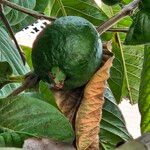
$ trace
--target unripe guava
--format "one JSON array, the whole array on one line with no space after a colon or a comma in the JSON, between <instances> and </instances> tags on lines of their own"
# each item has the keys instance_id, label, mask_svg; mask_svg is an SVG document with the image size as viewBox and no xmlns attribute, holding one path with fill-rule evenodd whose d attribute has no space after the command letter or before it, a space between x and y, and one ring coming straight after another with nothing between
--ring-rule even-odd
<instances>
[{"instance_id":1,"label":"unripe guava","mask_svg":"<svg viewBox=\"0 0 150 150\"><path fill-rule=\"evenodd\" d=\"M98 33L94 26L87 20L83 18L75 16L65 16L67 17L62 17L53 22L52 24L47 26L38 36L34 43L32 51L32 59L34 71L39 77L41 79L47 82L55 87L66 89L73 89L81 86L87 83L99 67L102 59L102 44Z\"/></svg>"}]
</instances>

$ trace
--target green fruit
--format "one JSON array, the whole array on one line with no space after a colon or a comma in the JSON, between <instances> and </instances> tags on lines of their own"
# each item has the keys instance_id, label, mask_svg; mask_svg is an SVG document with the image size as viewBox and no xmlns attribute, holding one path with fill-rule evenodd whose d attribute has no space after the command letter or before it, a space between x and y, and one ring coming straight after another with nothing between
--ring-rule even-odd
<instances>
[{"instance_id":1,"label":"green fruit","mask_svg":"<svg viewBox=\"0 0 150 150\"><path fill-rule=\"evenodd\" d=\"M63 89L71 89L82 86L91 78L100 65L102 57L102 44L98 33L95 28L90 22L83 18L75 16L65 16L67 17L62 17L56 20L52 25L48 25L39 35L34 43L32 53L32 59L34 71L41 79L53 85L61 86L63 82Z\"/></svg>"},{"instance_id":2,"label":"green fruit","mask_svg":"<svg viewBox=\"0 0 150 150\"><path fill-rule=\"evenodd\" d=\"M118 4L122 1L120 0L102 0L103 3L110 6Z\"/></svg>"}]
</instances>

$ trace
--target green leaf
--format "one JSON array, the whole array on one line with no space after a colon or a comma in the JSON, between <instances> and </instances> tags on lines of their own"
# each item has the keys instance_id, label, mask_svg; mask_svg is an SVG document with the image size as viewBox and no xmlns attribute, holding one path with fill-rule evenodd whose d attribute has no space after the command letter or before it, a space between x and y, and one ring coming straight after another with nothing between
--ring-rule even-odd
<instances>
[{"instance_id":1,"label":"green leaf","mask_svg":"<svg viewBox=\"0 0 150 150\"><path fill-rule=\"evenodd\" d=\"M144 59L142 72L141 77L140 89L139 94L139 108L141 115L141 127L142 133L146 132L150 132L150 108L149 110L150 106L150 46L148 45L149 46L145 46L144 51Z\"/></svg>"},{"instance_id":2,"label":"green leaf","mask_svg":"<svg viewBox=\"0 0 150 150\"><path fill-rule=\"evenodd\" d=\"M9 22L12 26L17 24L24 20L27 16L27 14L20 12L14 9L11 9L11 10L6 16ZM29 9L33 9L35 7L36 1L37 0L22 0L24 1L20 0L16 0L18 1L14 1L15 3L21 6Z\"/></svg>"},{"instance_id":3,"label":"green leaf","mask_svg":"<svg viewBox=\"0 0 150 150\"><path fill-rule=\"evenodd\" d=\"M120 110L119 109L115 100L114 97L109 89L107 89L105 93L105 103L103 107L103 113L101 122L100 127L100 141L102 145L105 150L110 150L115 149L115 147L118 143L127 141L131 139L132 138L130 134L128 132L126 128L125 122Z\"/></svg>"},{"instance_id":4,"label":"green leaf","mask_svg":"<svg viewBox=\"0 0 150 150\"><path fill-rule=\"evenodd\" d=\"M142 10L138 12L136 12L138 13L134 16L132 25L131 26L128 32L125 40L125 44L129 45L133 45L144 44L150 43L150 32L149 28L150 24L150 12L149 12Z\"/></svg>"},{"instance_id":5,"label":"green leaf","mask_svg":"<svg viewBox=\"0 0 150 150\"><path fill-rule=\"evenodd\" d=\"M118 41L116 38L116 43L112 43L113 53L114 51L115 58L113 62L113 66L110 71L110 78L108 81L109 84L114 96L118 103L120 103L122 99L122 97L129 98L130 101L133 105L133 103L137 103L138 99L139 90L140 78L142 68L143 58L143 46L124 46L121 44L121 40L119 43L120 38L118 36Z\"/></svg>"},{"instance_id":6,"label":"green leaf","mask_svg":"<svg viewBox=\"0 0 150 150\"><path fill-rule=\"evenodd\" d=\"M56 103L55 98L52 91L50 89L48 85L42 81L40 81L39 86L39 93L41 96L42 98L43 96L43 100L44 100L55 107L58 108Z\"/></svg>"},{"instance_id":7,"label":"green leaf","mask_svg":"<svg viewBox=\"0 0 150 150\"><path fill-rule=\"evenodd\" d=\"M42 81L40 81L39 84L39 90L38 91L34 91L23 93L26 95L30 97L37 98L48 103L58 109L57 102L56 104L55 98L53 92L50 88L48 84Z\"/></svg>"},{"instance_id":8,"label":"green leaf","mask_svg":"<svg viewBox=\"0 0 150 150\"><path fill-rule=\"evenodd\" d=\"M30 69L33 69L31 57L32 48L25 46L21 46L22 49L25 55L28 66L29 64Z\"/></svg>"},{"instance_id":9,"label":"green leaf","mask_svg":"<svg viewBox=\"0 0 150 150\"><path fill-rule=\"evenodd\" d=\"M1 62L0 63L0 89L7 84L8 81L9 83L9 77L12 73L13 72L11 67L7 61L3 61Z\"/></svg>"},{"instance_id":10,"label":"green leaf","mask_svg":"<svg viewBox=\"0 0 150 150\"><path fill-rule=\"evenodd\" d=\"M144 51L143 50L143 46L125 46L123 47L124 53L125 62L126 70L126 76L127 74L126 78L128 81L125 86L126 90L126 95L123 96L129 98L129 99L132 104L133 104L138 102L139 90L140 83L140 79L142 68Z\"/></svg>"},{"instance_id":11,"label":"green leaf","mask_svg":"<svg viewBox=\"0 0 150 150\"><path fill-rule=\"evenodd\" d=\"M21 95L21 96L6 98L0 100L0 131L4 131L0 133L0 145L4 144L6 144L2 146L22 146L22 144L25 138L30 137L34 137L41 138L43 137L65 142L72 142L74 139L74 135L72 127L68 120L65 116L60 113L56 108L49 104L36 98L30 97L25 95ZM13 134L14 136L11 135Z\"/></svg>"},{"instance_id":12,"label":"green leaf","mask_svg":"<svg viewBox=\"0 0 150 150\"><path fill-rule=\"evenodd\" d=\"M115 40L113 37L112 41L113 41L112 45L112 49L115 56L114 62L113 63L113 67L111 68L110 75L111 75L109 81L110 87L118 103L123 99L120 98L124 97L125 98L129 98L130 102L132 103L136 103L138 100L139 85L143 59L143 47L141 46L125 46L124 47L123 42L126 36L126 34L122 33L116 34L115 32ZM133 20L129 17L126 17L126 18L116 24L115 27L118 27L122 29L127 28L131 25L132 21ZM120 8L118 6L112 7L104 6L106 7L102 7L104 12L109 16L111 17L112 16L119 11L120 11ZM130 1L126 0L124 1L127 3Z\"/></svg>"},{"instance_id":13,"label":"green leaf","mask_svg":"<svg viewBox=\"0 0 150 150\"><path fill-rule=\"evenodd\" d=\"M32 23L36 21L36 19L30 16L27 16L26 18L14 26L13 25L13 29L16 31L14 32L17 32L21 30L25 27L32 24ZM40 13L43 13L47 6L49 1L51 0L36 0L36 4L33 10L34 10Z\"/></svg>"},{"instance_id":14,"label":"green leaf","mask_svg":"<svg viewBox=\"0 0 150 150\"><path fill-rule=\"evenodd\" d=\"M3 28L0 27L0 62L3 61L7 61L10 65L13 70L13 75L21 75L25 74L30 71L27 65L25 66L24 66L20 56L14 44L11 39ZM3 97L7 96L12 90L18 86L18 84L13 84L5 86L1 91L0 89L0 98Z\"/></svg>"},{"instance_id":15,"label":"green leaf","mask_svg":"<svg viewBox=\"0 0 150 150\"><path fill-rule=\"evenodd\" d=\"M14 147L22 147L24 140L25 139L29 137L27 134L20 134L13 131L8 131L4 129L4 131L0 133L0 147L7 147L5 146L9 147L13 146Z\"/></svg>"},{"instance_id":16,"label":"green leaf","mask_svg":"<svg viewBox=\"0 0 150 150\"><path fill-rule=\"evenodd\" d=\"M108 81L110 87L113 94L115 98L118 103L120 102L122 98L123 86L125 78L124 66L122 57L122 53L121 53L122 51L120 43L118 42L119 36L117 33L114 37L114 38L112 42L112 50L115 56L114 60L113 61L113 65L111 69L110 70L110 79Z\"/></svg>"},{"instance_id":17,"label":"green leaf","mask_svg":"<svg viewBox=\"0 0 150 150\"><path fill-rule=\"evenodd\" d=\"M10 7L5 5L3 6L4 10L4 14L6 15L13 9ZM19 0L11 0L11 2L16 3L18 3Z\"/></svg>"},{"instance_id":18,"label":"green leaf","mask_svg":"<svg viewBox=\"0 0 150 150\"><path fill-rule=\"evenodd\" d=\"M7 61L2 61L4 62L0 62L0 77L5 77L3 78L7 77L6 78L10 75L11 75L13 71L11 67Z\"/></svg>"},{"instance_id":19,"label":"green leaf","mask_svg":"<svg viewBox=\"0 0 150 150\"><path fill-rule=\"evenodd\" d=\"M94 2L92 3L88 1L85 2L84 0L52 0L48 6L47 10L46 11L50 13L49 16L53 16L58 17L67 15L76 16L80 16L85 18L91 22L95 25L98 25L103 22L108 18L105 14Z\"/></svg>"},{"instance_id":20,"label":"green leaf","mask_svg":"<svg viewBox=\"0 0 150 150\"><path fill-rule=\"evenodd\" d=\"M46 8L48 4L49 1L52 1L50 0L36 0L36 5L34 9L36 11L43 13L43 12Z\"/></svg>"}]
</instances>

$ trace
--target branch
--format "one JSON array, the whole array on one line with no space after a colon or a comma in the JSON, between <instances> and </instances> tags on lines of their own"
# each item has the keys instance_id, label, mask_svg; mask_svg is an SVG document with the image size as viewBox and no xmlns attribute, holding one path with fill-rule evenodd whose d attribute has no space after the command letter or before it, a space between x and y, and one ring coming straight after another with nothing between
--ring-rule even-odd
<instances>
[{"instance_id":1,"label":"branch","mask_svg":"<svg viewBox=\"0 0 150 150\"><path fill-rule=\"evenodd\" d=\"M127 33L129 29L127 28L111 28L106 31L111 32L122 32Z\"/></svg>"},{"instance_id":2,"label":"branch","mask_svg":"<svg viewBox=\"0 0 150 150\"><path fill-rule=\"evenodd\" d=\"M127 5L125 6L124 7L120 12L108 20L98 27L97 26L97 31L101 34L102 34L106 31L111 27L122 19L131 14L133 11L138 5L140 1L141 0L135 0L133 1Z\"/></svg>"},{"instance_id":3,"label":"branch","mask_svg":"<svg viewBox=\"0 0 150 150\"><path fill-rule=\"evenodd\" d=\"M9 32L9 33L13 40L17 48L23 62L24 65L26 61L25 56L18 43L14 35L14 33L7 19L4 14L2 9L2 5L0 3L0 17L6 27Z\"/></svg>"},{"instance_id":4,"label":"branch","mask_svg":"<svg viewBox=\"0 0 150 150\"><path fill-rule=\"evenodd\" d=\"M38 19L43 19L43 18L50 21L54 21L56 18L53 17L49 17L45 15L41 14L40 14L37 12L33 10L31 10L27 8L21 6L11 2L7 0L0 0L0 3L4 5L6 5L21 12L22 12L31 16Z\"/></svg>"},{"instance_id":5,"label":"branch","mask_svg":"<svg viewBox=\"0 0 150 150\"><path fill-rule=\"evenodd\" d=\"M37 75L31 72L32 73L27 74L25 80L22 84L21 86L20 86L16 89L9 95L8 96L8 97L15 96L28 89L31 88L35 87L38 83L39 79Z\"/></svg>"}]
</instances>

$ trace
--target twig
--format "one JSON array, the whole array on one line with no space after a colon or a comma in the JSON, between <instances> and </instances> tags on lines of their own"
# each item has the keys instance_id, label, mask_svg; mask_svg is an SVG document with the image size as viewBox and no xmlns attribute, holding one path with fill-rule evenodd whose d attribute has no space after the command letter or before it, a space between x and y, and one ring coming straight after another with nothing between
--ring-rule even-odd
<instances>
[{"instance_id":1,"label":"twig","mask_svg":"<svg viewBox=\"0 0 150 150\"><path fill-rule=\"evenodd\" d=\"M29 73L26 77L24 83L21 83L23 84L16 89L9 95L8 96L8 97L15 96L19 94L27 89L35 87L38 83L39 79L39 78L36 74L32 73Z\"/></svg>"},{"instance_id":2,"label":"twig","mask_svg":"<svg viewBox=\"0 0 150 150\"><path fill-rule=\"evenodd\" d=\"M131 14L136 7L137 7L139 2L141 1L139 0L135 0L133 1L127 5L125 6L124 7L120 12L108 20L98 27L97 26L97 31L101 34L102 34L115 24L122 19L127 16Z\"/></svg>"},{"instance_id":3,"label":"twig","mask_svg":"<svg viewBox=\"0 0 150 150\"><path fill-rule=\"evenodd\" d=\"M31 16L38 19L43 19L43 18L50 21L53 21L57 18L53 17L49 17L45 15L41 14L40 14L37 12L33 10L31 10L27 8L21 6L11 2L7 0L0 0L0 3L4 5L6 5L12 8L22 12Z\"/></svg>"},{"instance_id":4,"label":"twig","mask_svg":"<svg viewBox=\"0 0 150 150\"><path fill-rule=\"evenodd\" d=\"M122 32L127 33L129 29L128 28L122 29L124 28L111 28L106 31L113 32Z\"/></svg>"},{"instance_id":5,"label":"twig","mask_svg":"<svg viewBox=\"0 0 150 150\"><path fill-rule=\"evenodd\" d=\"M2 20L4 24L9 32L9 33L13 40L17 48L23 62L24 65L26 61L25 56L18 43L14 35L14 33L7 19L4 14L2 9L2 5L0 3L0 17Z\"/></svg>"}]
</instances>

